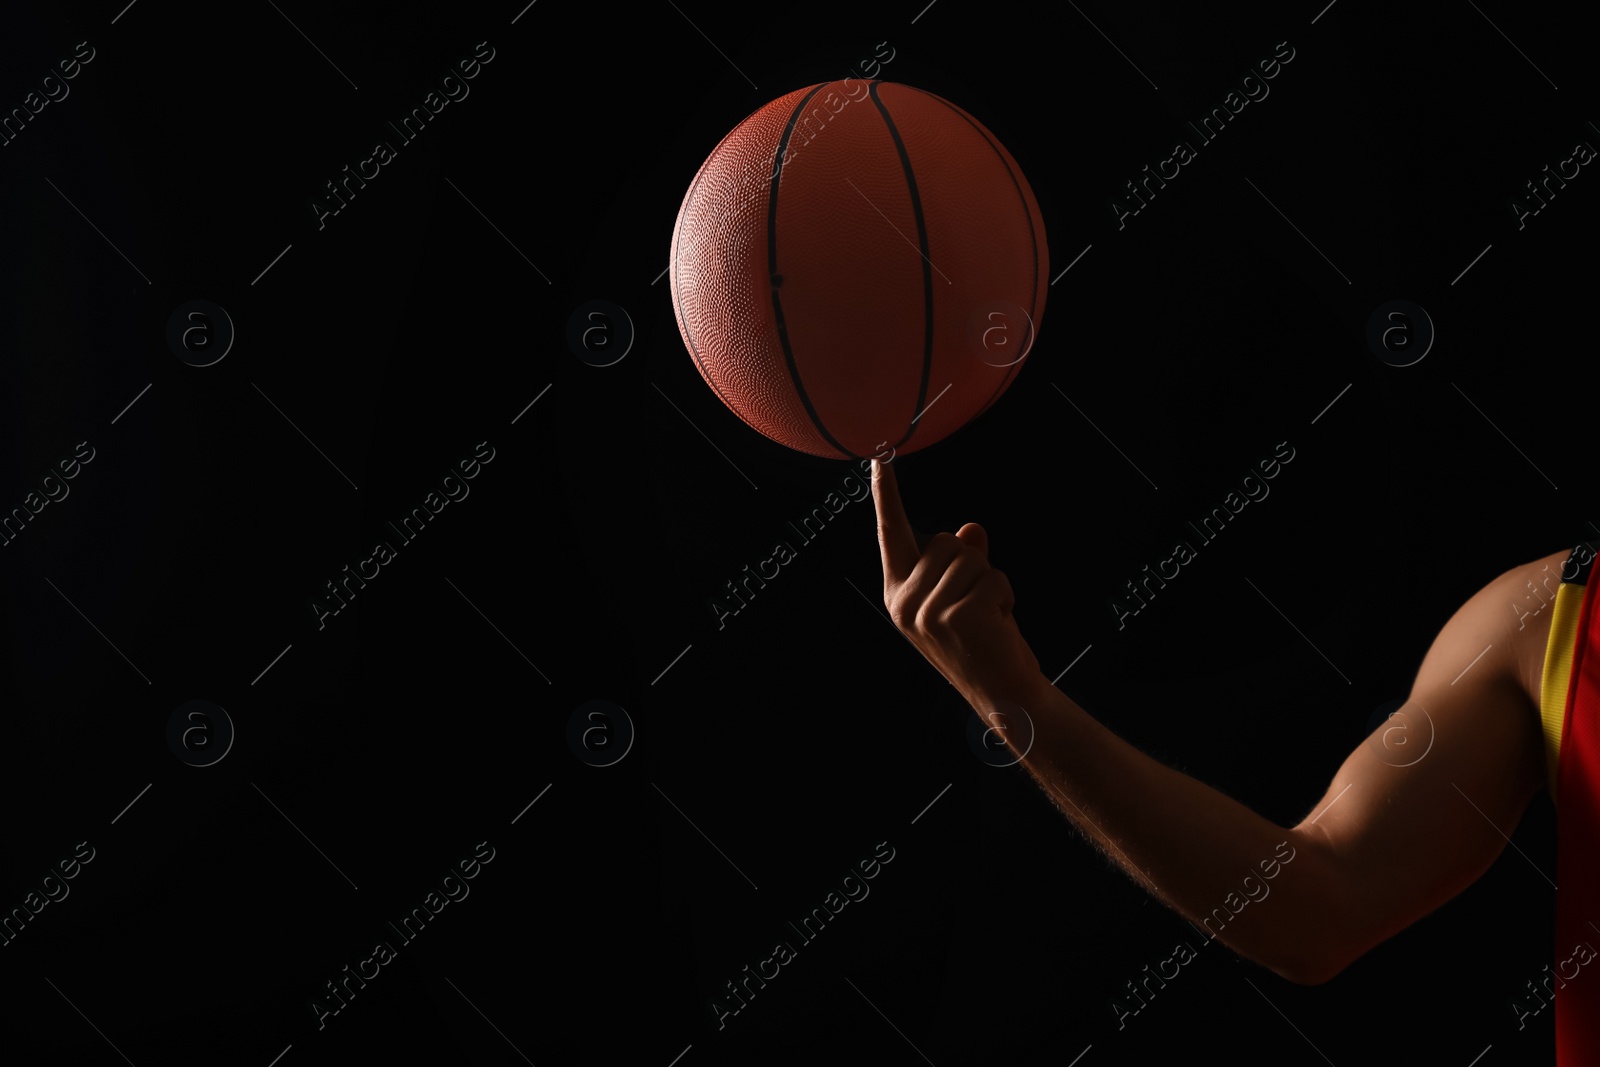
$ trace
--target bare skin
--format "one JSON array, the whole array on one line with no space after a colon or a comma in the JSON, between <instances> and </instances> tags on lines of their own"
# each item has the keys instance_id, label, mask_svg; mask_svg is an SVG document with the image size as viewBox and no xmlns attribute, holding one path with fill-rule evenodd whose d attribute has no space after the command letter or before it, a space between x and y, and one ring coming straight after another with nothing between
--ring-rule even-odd
<instances>
[{"instance_id":1,"label":"bare skin","mask_svg":"<svg viewBox=\"0 0 1600 1067\"><path fill-rule=\"evenodd\" d=\"M874 463L873 483L887 607L895 624L986 721L996 726L1064 815L1135 880L1184 918L1205 929L1238 953L1299 984L1324 983L1378 944L1444 904L1488 870L1546 776L1538 707L1542 662L1553 609L1540 604L1552 598L1567 550L1507 570L1476 593L1444 624L1425 657L1404 708L1349 754L1308 816L1295 826L1279 826L1199 781L1164 766L1115 736L1047 680L1011 614L1016 599L1004 574L988 565L988 534L974 522L920 542L907 519L891 464ZM1259 905L1239 906L1247 873L1260 884L1268 869L1274 874ZM1026 745L1017 707L1032 721L1032 745Z\"/></svg>"}]
</instances>

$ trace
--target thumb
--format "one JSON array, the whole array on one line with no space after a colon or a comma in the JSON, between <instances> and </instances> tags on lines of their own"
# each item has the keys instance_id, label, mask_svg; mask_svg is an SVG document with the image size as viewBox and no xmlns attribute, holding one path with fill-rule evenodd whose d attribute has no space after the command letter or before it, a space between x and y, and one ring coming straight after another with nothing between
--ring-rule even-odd
<instances>
[{"instance_id":1,"label":"thumb","mask_svg":"<svg viewBox=\"0 0 1600 1067\"><path fill-rule=\"evenodd\" d=\"M975 523L967 523L957 530L955 536L965 543L978 549L987 557L989 550L989 543L987 534L983 527Z\"/></svg>"}]
</instances>

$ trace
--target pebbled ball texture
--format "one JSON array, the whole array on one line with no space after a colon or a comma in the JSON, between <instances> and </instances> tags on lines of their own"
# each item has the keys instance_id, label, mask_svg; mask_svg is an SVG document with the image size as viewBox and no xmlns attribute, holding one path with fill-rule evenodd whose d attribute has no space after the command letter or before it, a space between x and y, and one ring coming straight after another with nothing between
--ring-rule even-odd
<instances>
[{"instance_id":1,"label":"pebbled ball texture","mask_svg":"<svg viewBox=\"0 0 1600 1067\"><path fill-rule=\"evenodd\" d=\"M680 333L700 373L718 397L747 424L779 444L821 457L866 458L891 445L899 455L920 450L948 436L992 405L1013 381L1036 338L1045 302L1048 268L1045 234L1037 202L1014 159L977 120L941 97L893 82L828 82L791 92L755 111L723 138L697 172L680 207L672 239L669 284Z\"/></svg>"}]
</instances>

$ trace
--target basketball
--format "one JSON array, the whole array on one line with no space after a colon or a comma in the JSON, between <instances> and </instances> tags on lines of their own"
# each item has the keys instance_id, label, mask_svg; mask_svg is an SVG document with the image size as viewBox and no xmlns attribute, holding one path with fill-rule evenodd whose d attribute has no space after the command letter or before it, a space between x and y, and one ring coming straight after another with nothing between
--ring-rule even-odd
<instances>
[{"instance_id":1,"label":"basketball","mask_svg":"<svg viewBox=\"0 0 1600 1067\"><path fill-rule=\"evenodd\" d=\"M1019 166L999 140L965 110L935 95L903 84L848 79L795 90L753 112L721 140L695 174L678 213L671 244L670 289L679 331L700 374L721 401L751 427L779 444L820 457L862 459L891 449L903 456L948 437L994 404L1015 379L1037 336L1045 301L1048 270L1046 239L1039 207Z\"/></svg>"}]
</instances>

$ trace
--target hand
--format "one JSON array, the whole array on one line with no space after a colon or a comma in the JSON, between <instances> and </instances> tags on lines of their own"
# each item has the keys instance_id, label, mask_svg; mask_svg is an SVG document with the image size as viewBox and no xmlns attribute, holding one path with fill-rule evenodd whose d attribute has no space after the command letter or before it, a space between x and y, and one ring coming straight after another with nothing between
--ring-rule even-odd
<instances>
[{"instance_id":1,"label":"hand","mask_svg":"<svg viewBox=\"0 0 1600 1067\"><path fill-rule=\"evenodd\" d=\"M873 487L884 576L884 601L895 624L934 667L982 714L1002 700L1027 705L1043 680L1039 663L1020 633L1011 611L1016 601L1006 576L988 564L988 536L981 526L968 522L954 534L940 532L921 545L906 516L892 465L873 460Z\"/></svg>"}]
</instances>

